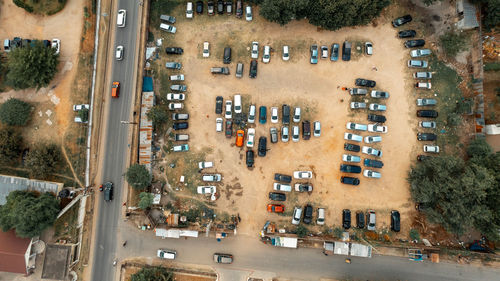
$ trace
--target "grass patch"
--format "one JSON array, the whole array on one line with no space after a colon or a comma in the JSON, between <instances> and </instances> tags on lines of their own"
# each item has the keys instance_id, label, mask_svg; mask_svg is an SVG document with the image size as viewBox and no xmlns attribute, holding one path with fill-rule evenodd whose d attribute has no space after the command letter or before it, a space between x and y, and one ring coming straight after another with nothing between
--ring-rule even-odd
<instances>
[{"instance_id":1,"label":"grass patch","mask_svg":"<svg viewBox=\"0 0 500 281\"><path fill-rule=\"evenodd\" d=\"M485 63L484 66L484 71L500 71L500 62L488 62L490 63Z\"/></svg>"},{"instance_id":2,"label":"grass patch","mask_svg":"<svg viewBox=\"0 0 500 281\"><path fill-rule=\"evenodd\" d=\"M76 244L78 237L78 233L77 222L79 210L80 202L78 202L68 210L65 214L55 221L54 226L54 231L55 231L54 235L55 239L63 239L68 240Z\"/></svg>"},{"instance_id":3,"label":"grass patch","mask_svg":"<svg viewBox=\"0 0 500 281\"><path fill-rule=\"evenodd\" d=\"M159 26L160 22L160 15L164 14L168 15L172 15L171 14L176 7L180 4L184 2L185 1L177 0L151 0L150 5L150 25L152 25L156 27Z\"/></svg>"}]
</instances>

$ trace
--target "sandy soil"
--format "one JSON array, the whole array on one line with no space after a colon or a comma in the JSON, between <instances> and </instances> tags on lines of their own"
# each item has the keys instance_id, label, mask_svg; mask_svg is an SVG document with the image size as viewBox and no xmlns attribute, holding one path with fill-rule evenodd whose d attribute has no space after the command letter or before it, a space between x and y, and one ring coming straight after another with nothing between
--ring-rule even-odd
<instances>
[{"instance_id":1,"label":"sandy soil","mask_svg":"<svg viewBox=\"0 0 500 281\"><path fill-rule=\"evenodd\" d=\"M289 215L295 205L303 206L308 201L315 208L321 207L326 208L326 226L341 225L342 209L348 208L352 211L373 209L378 212L377 228L389 227L390 222L389 211L397 208L402 214L402 236L408 232L410 223L407 219L413 208L406 180L408 170L416 152L414 129L413 97L407 94L411 86L405 65L407 53L389 23L379 24L376 28L372 26L343 29L335 32L321 31L303 21L290 24L285 27L266 22L259 18L250 23L227 16L209 17L205 15L188 22L182 17L178 18L177 33L173 38L162 33L167 43L184 48L184 56L174 58L162 58L161 63L168 60L180 60L184 64L181 73L186 75L188 89L187 110L190 114L189 128L190 148L196 152L212 148L205 160L215 162L215 170L224 175L224 184L219 187L223 194L217 201L217 209L240 214L242 221L238 232L255 236L267 219L280 222L279 227L291 227L290 217L267 213L265 207L268 202L268 192L272 190L274 172L290 174L295 170L312 170L314 191L311 195L293 193L287 195L286 207ZM308 141L268 144L270 150L265 158L257 157L254 170L248 170L245 165L244 155L246 148L240 149L234 146L234 138L229 140L221 133L215 133L214 103L217 95L223 96L225 100L237 93L243 95L244 111L249 103L270 107L285 104L302 107L305 112L303 118L312 121L320 120L322 124L322 136ZM392 95L386 102L388 134L383 135L383 143L374 146L383 150L382 180L367 179L360 175L361 183L357 188L341 184L339 167L343 151L345 123L351 121L367 124L366 112L352 112L348 109L350 96L339 88L345 86L352 87L357 76L377 80L377 89L387 91ZM370 57L362 55L349 62L332 62L322 59L317 66L309 64L309 46L313 43L330 46L334 42L341 43L346 39L357 41L370 40L374 45L374 55ZM259 41L261 46L268 44L275 50L268 65L259 61L257 79L249 79L248 74L250 55L249 48L253 40ZM230 76L212 76L209 71L212 66L222 66L222 51L225 45L233 47L233 60ZM256 138L269 135L270 121L265 125L253 125L257 131ZM209 41L211 45L211 57L202 60L201 52L203 41ZM291 59L288 63L281 60L281 46L285 44L290 46ZM238 80L234 75L237 61L245 62L244 77ZM242 196L226 195L227 191L238 184L242 186ZM371 70L375 65L379 71ZM165 86L160 92L168 91Z\"/></svg>"}]
</instances>

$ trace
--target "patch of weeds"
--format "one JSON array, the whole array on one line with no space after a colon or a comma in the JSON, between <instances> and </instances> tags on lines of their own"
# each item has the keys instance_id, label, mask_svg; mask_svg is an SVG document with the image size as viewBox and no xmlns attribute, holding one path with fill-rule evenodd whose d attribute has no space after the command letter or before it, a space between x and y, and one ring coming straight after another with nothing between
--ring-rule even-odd
<instances>
[{"instance_id":1,"label":"patch of weeds","mask_svg":"<svg viewBox=\"0 0 500 281\"><path fill-rule=\"evenodd\" d=\"M411 240L413 241L417 241L420 242L420 235L417 229L410 229L409 235Z\"/></svg>"},{"instance_id":2,"label":"patch of weeds","mask_svg":"<svg viewBox=\"0 0 500 281\"><path fill-rule=\"evenodd\" d=\"M500 71L500 62L489 62L484 64L484 71Z\"/></svg>"},{"instance_id":3,"label":"patch of weeds","mask_svg":"<svg viewBox=\"0 0 500 281\"><path fill-rule=\"evenodd\" d=\"M171 13L173 13L175 9L180 5L178 4L184 3L184 1L178 0L151 0L150 3L150 25L157 26L159 26L160 22L160 15L164 14L167 15L175 15Z\"/></svg>"},{"instance_id":4,"label":"patch of weeds","mask_svg":"<svg viewBox=\"0 0 500 281\"><path fill-rule=\"evenodd\" d=\"M344 231L345 230L340 227L337 227L333 228L333 236L338 239L341 239L342 237L342 235Z\"/></svg>"}]
</instances>

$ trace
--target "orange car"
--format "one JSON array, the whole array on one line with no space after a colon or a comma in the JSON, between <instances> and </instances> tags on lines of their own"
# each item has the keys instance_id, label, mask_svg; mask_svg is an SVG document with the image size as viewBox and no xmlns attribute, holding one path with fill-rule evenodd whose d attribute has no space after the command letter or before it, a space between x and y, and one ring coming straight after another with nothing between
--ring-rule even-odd
<instances>
[{"instance_id":1,"label":"orange car","mask_svg":"<svg viewBox=\"0 0 500 281\"><path fill-rule=\"evenodd\" d=\"M244 138L244 134L245 134L244 130L241 130L241 129L237 131L236 136L236 146L241 147L243 146Z\"/></svg>"},{"instance_id":2,"label":"orange car","mask_svg":"<svg viewBox=\"0 0 500 281\"><path fill-rule=\"evenodd\" d=\"M120 86L120 82L113 82L112 87L112 97L114 98L118 98L119 96Z\"/></svg>"},{"instance_id":3,"label":"orange car","mask_svg":"<svg viewBox=\"0 0 500 281\"><path fill-rule=\"evenodd\" d=\"M286 210L285 209L284 205L278 204L268 204L267 207L267 211L269 212L282 213Z\"/></svg>"}]
</instances>

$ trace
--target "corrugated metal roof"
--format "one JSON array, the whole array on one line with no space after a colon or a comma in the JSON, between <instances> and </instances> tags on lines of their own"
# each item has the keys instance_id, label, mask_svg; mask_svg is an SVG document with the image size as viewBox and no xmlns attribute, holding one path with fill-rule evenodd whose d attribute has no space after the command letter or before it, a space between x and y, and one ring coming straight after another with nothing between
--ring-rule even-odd
<instances>
[{"instance_id":1,"label":"corrugated metal roof","mask_svg":"<svg viewBox=\"0 0 500 281\"><path fill-rule=\"evenodd\" d=\"M457 4L457 12L463 12L463 18L462 18L458 21L457 26L461 29L472 29L478 27L479 27L479 23L477 19L477 15L476 6L468 1L466 0L458 0L456 6Z\"/></svg>"},{"instance_id":2,"label":"corrugated metal roof","mask_svg":"<svg viewBox=\"0 0 500 281\"><path fill-rule=\"evenodd\" d=\"M62 183L51 182L18 177L5 175L0 175L0 205L6 204L6 198L10 192L17 190L24 190L44 192L50 192L56 194L62 189L63 185Z\"/></svg>"},{"instance_id":3,"label":"corrugated metal roof","mask_svg":"<svg viewBox=\"0 0 500 281\"><path fill-rule=\"evenodd\" d=\"M152 150L152 140L153 130L152 121L148 119L147 114L154 104L154 92L143 92L142 96L141 107L140 123L139 132L139 164L144 165L151 172ZM152 79L151 81L151 89L152 87ZM143 89L148 87L143 86ZM144 81L146 82L146 78Z\"/></svg>"}]
</instances>

